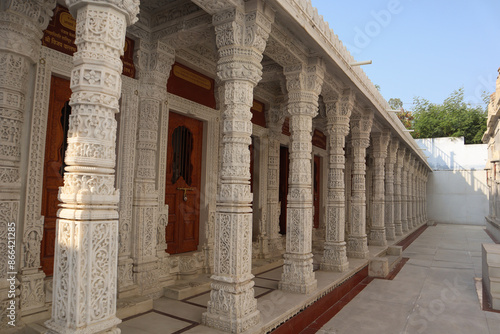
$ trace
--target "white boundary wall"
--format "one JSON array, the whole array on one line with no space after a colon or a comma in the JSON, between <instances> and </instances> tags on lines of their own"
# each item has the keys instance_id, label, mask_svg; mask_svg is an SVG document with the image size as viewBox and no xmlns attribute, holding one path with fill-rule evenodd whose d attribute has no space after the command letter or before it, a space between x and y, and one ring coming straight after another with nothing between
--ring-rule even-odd
<instances>
[{"instance_id":1,"label":"white boundary wall","mask_svg":"<svg viewBox=\"0 0 500 334\"><path fill-rule=\"evenodd\" d=\"M424 153L428 158L428 162L433 170L429 175L427 191L428 218L436 222L443 223L464 224L485 225L485 218L488 214L488 199L489 193L486 181L486 173L484 169L487 161L487 144L481 144L465 145L463 137L454 138L449 137L445 138L416 139L417 144L424 149Z\"/></svg>"}]
</instances>

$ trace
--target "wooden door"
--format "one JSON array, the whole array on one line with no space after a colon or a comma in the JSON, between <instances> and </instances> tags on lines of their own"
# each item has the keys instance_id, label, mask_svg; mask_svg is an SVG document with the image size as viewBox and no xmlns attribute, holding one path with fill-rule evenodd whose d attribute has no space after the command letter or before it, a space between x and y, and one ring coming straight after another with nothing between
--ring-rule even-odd
<instances>
[{"instance_id":1,"label":"wooden door","mask_svg":"<svg viewBox=\"0 0 500 334\"><path fill-rule=\"evenodd\" d=\"M321 160L320 156L315 155L313 163L314 164L313 169L313 201L314 211L313 228L319 228L319 220L320 200L320 173L321 167L320 169L321 163L320 165Z\"/></svg>"},{"instance_id":2,"label":"wooden door","mask_svg":"<svg viewBox=\"0 0 500 334\"><path fill-rule=\"evenodd\" d=\"M199 222L200 200L202 146L203 122L170 111L169 118L167 160L166 187L165 203L169 205L169 216L166 231L167 253L174 254L197 250L199 239Z\"/></svg>"},{"instance_id":3,"label":"wooden door","mask_svg":"<svg viewBox=\"0 0 500 334\"><path fill-rule=\"evenodd\" d=\"M68 103L71 95L70 82L71 81L52 76L51 83L46 138L43 181L41 215L44 216L44 227L43 236L41 244L41 263L42 269L47 276L52 276L53 272L54 256L54 250L56 238L55 230L56 228L57 212L59 207L58 192L60 186L63 186L64 164L64 156L66 148L67 133L70 110Z\"/></svg>"},{"instance_id":4,"label":"wooden door","mask_svg":"<svg viewBox=\"0 0 500 334\"><path fill-rule=\"evenodd\" d=\"M286 234L287 202L288 188L289 166L289 151L287 147L281 146L280 149L280 161L279 184L279 200L281 203L280 226L280 234L284 235Z\"/></svg>"}]
</instances>

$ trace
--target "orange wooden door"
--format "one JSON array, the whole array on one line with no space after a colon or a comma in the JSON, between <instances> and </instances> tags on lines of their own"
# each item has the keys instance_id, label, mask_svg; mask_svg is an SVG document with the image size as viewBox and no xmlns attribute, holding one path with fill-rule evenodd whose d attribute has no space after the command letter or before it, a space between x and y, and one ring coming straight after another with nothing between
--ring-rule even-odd
<instances>
[{"instance_id":1,"label":"orange wooden door","mask_svg":"<svg viewBox=\"0 0 500 334\"><path fill-rule=\"evenodd\" d=\"M280 223L280 234L285 235L287 226L286 222L287 214L287 202L288 188L289 166L289 151L287 147L281 146L280 149L280 160L279 183L279 200L281 203L281 211L279 223Z\"/></svg>"},{"instance_id":2,"label":"orange wooden door","mask_svg":"<svg viewBox=\"0 0 500 334\"><path fill-rule=\"evenodd\" d=\"M69 80L64 79L52 76L51 80L51 84L46 139L44 167L42 197L42 204L41 213L44 217L44 225L43 238L41 244L41 265L43 270L47 276L52 276L53 272L54 256L54 249L56 238L55 232L57 213L59 207L58 192L60 186L63 186L64 164L64 156L66 147L67 132L70 110L68 103L71 95L70 84Z\"/></svg>"},{"instance_id":3,"label":"orange wooden door","mask_svg":"<svg viewBox=\"0 0 500 334\"><path fill-rule=\"evenodd\" d=\"M169 119L167 159L166 190L165 202L169 207L169 216L166 231L167 252L171 254L182 253L196 250L199 242L199 222L201 171L203 122L176 113L170 112Z\"/></svg>"},{"instance_id":4,"label":"orange wooden door","mask_svg":"<svg viewBox=\"0 0 500 334\"><path fill-rule=\"evenodd\" d=\"M321 162L320 156L315 155L313 165L314 163L313 170L313 198L314 212L313 227L318 229L319 225L319 221L320 199L320 164L320 160Z\"/></svg>"}]
</instances>

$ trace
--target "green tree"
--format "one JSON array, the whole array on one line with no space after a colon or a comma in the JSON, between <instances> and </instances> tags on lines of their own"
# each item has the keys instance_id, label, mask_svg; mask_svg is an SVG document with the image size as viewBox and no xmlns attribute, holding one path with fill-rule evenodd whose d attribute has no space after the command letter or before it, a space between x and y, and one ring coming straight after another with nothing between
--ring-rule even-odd
<instances>
[{"instance_id":1,"label":"green tree","mask_svg":"<svg viewBox=\"0 0 500 334\"><path fill-rule=\"evenodd\" d=\"M414 138L456 137L465 137L465 144L474 144L481 143L481 139L486 129L486 123L487 111L480 106L473 106L464 101L464 90L461 88L452 93L442 104L434 104L425 99L418 97L414 97L414 107L413 114L414 118L412 126L415 131L412 134Z\"/></svg>"},{"instance_id":2,"label":"green tree","mask_svg":"<svg viewBox=\"0 0 500 334\"><path fill-rule=\"evenodd\" d=\"M412 122L414 118L411 112L403 108L403 102L398 98L390 98L388 102L390 106L393 110L400 110L400 111L396 113L396 114L400 120L407 129L411 129L412 127Z\"/></svg>"}]
</instances>

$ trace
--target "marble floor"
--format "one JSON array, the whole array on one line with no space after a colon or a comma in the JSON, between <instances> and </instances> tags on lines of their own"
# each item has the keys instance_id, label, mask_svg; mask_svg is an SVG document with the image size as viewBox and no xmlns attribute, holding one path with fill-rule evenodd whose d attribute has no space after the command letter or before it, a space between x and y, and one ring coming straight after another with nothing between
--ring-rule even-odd
<instances>
[{"instance_id":1,"label":"marble floor","mask_svg":"<svg viewBox=\"0 0 500 334\"><path fill-rule=\"evenodd\" d=\"M481 243L493 243L482 227L474 226L440 224L436 226L430 226L403 252L403 256L409 259L393 280L372 279L359 294L325 324L321 326L312 322L302 333L338 334L345 333L435 333L500 334L500 313L482 311L477 289L480 285L476 279L481 277ZM200 333L207 334L223 333L200 325L201 315L206 309L209 291L180 301L163 298L154 301L154 309L150 312L124 320L119 326L123 334L150 333ZM281 267L258 274L255 278L255 295L262 305L276 290L281 274Z\"/></svg>"},{"instance_id":2,"label":"marble floor","mask_svg":"<svg viewBox=\"0 0 500 334\"><path fill-rule=\"evenodd\" d=\"M478 279L482 276L481 261L481 243L493 243L482 227L475 226L438 224L427 228L403 253L409 260L393 280L374 280L346 306L321 328L308 327L303 333L333 334L354 333L374 334L409 333L441 334L445 333L464 334L500 334L500 314L483 310L480 301L482 295Z\"/></svg>"}]
</instances>

